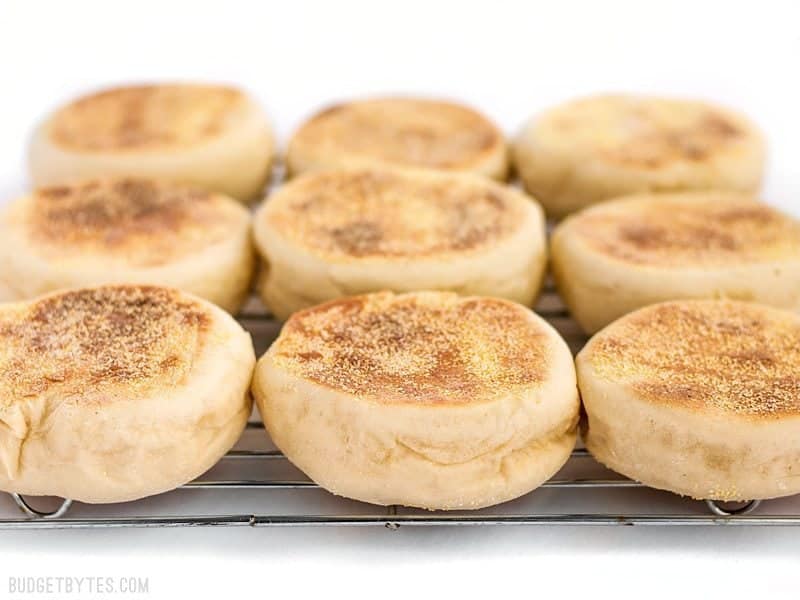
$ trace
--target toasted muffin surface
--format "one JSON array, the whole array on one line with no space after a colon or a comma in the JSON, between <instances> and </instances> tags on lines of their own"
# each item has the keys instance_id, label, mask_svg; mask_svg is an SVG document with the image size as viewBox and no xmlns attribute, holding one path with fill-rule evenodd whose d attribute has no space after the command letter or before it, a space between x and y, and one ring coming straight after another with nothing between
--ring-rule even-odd
<instances>
[{"instance_id":1,"label":"toasted muffin surface","mask_svg":"<svg viewBox=\"0 0 800 600\"><path fill-rule=\"evenodd\" d=\"M701 102L684 100L618 95L608 95L575 100L547 112L539 121L537 129L549 139L556 141L560 135L569 140L572 153L584 152L606 163L639 170L659 169L681 162L697 163L712 162L716 154L737 153L740 144L755 135L749 124L738 117Z\"/></svg>"},{"instance_id":2,"label":"toasted muffin surface","mask_svg":"<svg viewBox=\"0 0 800 600\"><path fill-rule=\"evenodd\" d=\"M214 138L226 129L228 122L245 102L244 94L229 87L206 85L172 84L168 85L148 85L114 88L83 97L62 108L53 117L50 124L50 137L58 145L68 150L90 152L136 152L186 148Z\"/></svg>"},{"instance_id":3,"label":"toasted muffin surface","mask_svg":"<svg viewBox=\"0 0 800 600\"><path fill-rule=\"evenodd\" d=\"M710 300L668 302L647 307L620 319L596 335L581 353L598 377L626 385L639 397L651 402L684 408L703 413L732 415L754 418L777 418L800 413L800 318L792 313L749 303Z\"/></svg>"},{"instance_id":4,"label":"toasted muffin surface","mask_svg":"<svg viewBox=\"0 0 800 600\"><path fill-rule=\"evenodd\" d=\"M425 292L400 295L385 292L337 300L297 313L288 320L280 336L270 351L276 366L321 385L378 402L444 405L462 405L501 398L516 389L535 387L547 377L553 335L523 307L504 300L484 298L463 298L454 294Z\"/></svg>"},{"instance_id":5,"label":"toasted muffin surface","mask_svg":"<svg viewBox=\"0 0 800 600\"><path fill-rule=\"evenodd\" d=\"M11 225L24 227L38 252L60 260L80 259L89 255L116 256L135 266L154 266L175 260L230 237L247 218L246 209L224 196L191 188L143 179L122 178L88 182L74 185L43 188L29 196L10 217Z\"/></svg>"},{"instance_id":6,"label":"toasted muffin surface","mask_svg":"<svg viewBox=\"0 0 800 600\"><path fill-rule=\"evenodd\" d=\"M588 209L565 223L565 228L594 251L621 261L643 266L664 267L696 266L701 267L734 266L742 263L763 262L800 257L800 222L747 196L723 192L688 192L684 193L635 196Z\"/></svg>"},{"instance_id":7,"label":"toasted muffin surface","mask_svg":"<svg viewBox=\"0 0 800 600\"><path fill-rule=\"evenodd\" d=\"M473 176L426 173L393 169L360 168L315 172L292 181L273 196L260 216L274 231L318 255L329 259L344 260L420 258L476 251L504 240L518 230L531 208L528 200L518 193L487 180Z\"/></svg>"},{"instance_id":8,"label":"toasted muffin surface","mask_svg":"<svg viewBox=\"0 0 800 600\"><path fill-rule=\"evenodd\" d=\"M442 101L396 98L385 98L350 102L333 106L321 111L302 126L291 141L290 151L307 152L317 156L332 165L338 163L338 157L373 159L399 165L445 169L456 169L469 167L504 145L503 135L480 114L464 106Z\"/></svg>"},{"instance_id":9,"label":"toasted muffin surface","mask_svg":"<svg viewBox=\"0 0 800 600\"><path fill-rule=\"evenodd\" d=\"M213 318L207 309L190 297L173 290L144 286L107 286L52 294L29 303L5 305L0 312L0 401L6 405L39 396L55 397L68 402L74 397L83 402L95 401L100 405L135 389L139 395L168 389L182 381L202 348Z\"/></svg>"}]
</instances>

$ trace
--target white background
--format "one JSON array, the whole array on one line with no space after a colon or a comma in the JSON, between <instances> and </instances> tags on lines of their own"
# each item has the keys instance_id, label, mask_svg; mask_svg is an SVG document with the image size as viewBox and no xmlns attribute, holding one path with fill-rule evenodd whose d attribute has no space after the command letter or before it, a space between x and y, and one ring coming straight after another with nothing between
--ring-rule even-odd
<instances>
[{"instance_id":1,"label":"white background","mask_svg":"<svg viewBox=\"0 0 800 600\"><path fill-rule=\"evenodd\" d=\"M129 2L95 1L31 2L0 0L0 201L26 189L24 146L35 121L61 102L78 93L110 83L162 79L229 81L246 87L265 104L283 141L298 123L323 103L364 93L390 92L421 93L462 99L485 111L510 133L535 111L578 94L607 91L635 91L699 97L722 102L750 114L765 130L772 150L764 198L800 215L800 4L789 2L539 2L442 2L410 0L394 3L333 0L326 2ZM0 533L0 597L6 597L8 575L149 575L151 597L181 598L180 589L197 596L286 597L293 582L307 595L347 593L385 597L572 595L616 596L795 597L800 530L729 528L516 529L510 528L415 530L236 530Z\"/></svg>"}]
</instances>

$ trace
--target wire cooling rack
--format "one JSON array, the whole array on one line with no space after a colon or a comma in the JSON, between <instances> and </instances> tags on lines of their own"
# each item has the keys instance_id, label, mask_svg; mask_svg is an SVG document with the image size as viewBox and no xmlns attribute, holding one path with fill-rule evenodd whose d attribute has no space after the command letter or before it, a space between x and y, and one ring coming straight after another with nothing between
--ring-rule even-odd
<instances>
[{"instance_id":1,"label":"wire cooling rack","mask_svg":"<svg viewBox=\"0 0 800 600\"><path fill-rule=\"evenodd\" d=\"M397 507L379 507L335 497L308 480L272 445L255 413L238 445L205 475L171 492L133 502L111 505L90 505L58 499L26 498L16 495L0 495L0 529L30 529L219 526L382 526L392 530L407 526L496 525L800 525L800 497L733 505L696 501L649 489L606 470L581 448L576 449L565 466L552 480L520 499L479 511L433 512ZM586 339L549 285L535 309L563 335L573 352L578 351ZM280 324L270 317L254 297L237 318L251 332L258 355L262 354L279 332Z\"/></svg>"}]
</instances>

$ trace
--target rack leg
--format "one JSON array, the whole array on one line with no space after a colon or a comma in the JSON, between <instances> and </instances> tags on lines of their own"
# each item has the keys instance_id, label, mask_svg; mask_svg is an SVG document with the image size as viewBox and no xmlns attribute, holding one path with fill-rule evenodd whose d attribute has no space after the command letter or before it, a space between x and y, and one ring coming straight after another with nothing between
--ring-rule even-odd
<instances>
[{"instance_id":1,"label":"rack leg","mask_svg":"<svg viewBox=\"0 0 800 600\"><path fill-rule=\"evenodd\" d=\"M397 515L397 505L391 505L387 507L387 515L390 517ZM399 529L399 524L395 522L386 522L386 528L395 531Z\"/></svg>"},{"instance_id":2,"label":"rack leg","mask_svg":"<svg viewBox=\"0 0 800 600\"><path fill-rule=\"evenodd\" d=\"M29 517L36 519L56 519L63 516L69 509L72 503L72 499L64 499L61 504L56 510L49 512L40 511L30 506L23 496L13 492L11 495L18 508Z\"/></svg>"},{"instance_id":3,"label":"rack leg","mask_svg":"<svg viewBox=\"0 0 800 600\"><path fill-rule=\"evenodd\" d=\"M721 507L719 502L712 500L706 500L705 503L713 514L720 516L730 516L745 515L756 509L760 504L762 500L751 500L742 506L737 508L727 509Z\"/></svg>"}]
</instances>

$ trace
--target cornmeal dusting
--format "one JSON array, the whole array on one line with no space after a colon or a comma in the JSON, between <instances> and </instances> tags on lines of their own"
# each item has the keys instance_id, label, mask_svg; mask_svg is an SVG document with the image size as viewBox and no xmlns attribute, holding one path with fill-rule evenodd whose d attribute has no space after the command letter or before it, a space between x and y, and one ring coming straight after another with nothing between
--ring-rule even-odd
<instances>
[{"instance_id":1,"label":"cornmeal dusting","mask_svg":"<svg viewBox=\"0 0 800 600\"><path fill-rule=\"evenodd\" d=\"M548 377L551 340L543 326L532 319L529 310L504 300L485 298L461 298L454 294L428 292L400 295L384 292L339 300L298 313L289 319L270 353L277 366L297 375L334 389L382 402L466 404L490 400L519 388L536 386Z\"/></svg>"},{"instance_id":2,"label":"cornmeal dusting","mask_svg":"<svg viewBox=\"0 0 800 600\"><path fill-rule=\"evenodd\" d=\"M377 159L391 163L412 166L440 168L456 168L470 165L504 143L499 131L479 114L469 108L444 102L404 99L375 99L332 106L318 114L302 127L292 140L291 145L313 155L335 161L339 155L365 159Z\"/></svg>"},{"instance_id":3,"label":"cornmeal dusting","mask_svg":"<svg viewBox=\"0 0 800 600\"><path fill-rule=\"evenodd\" d=\"M246 218L245 211L232 200L200 190L140 179L126 178L40 189L29 198L22 218L38 251L59 259L80 259L88 254L119 257L136 266L154 266L174 260L233 236L241 229Z\"/></svg>"},{"instance_id":4,"label":"cornmeal dusting","mask_svg":"<svg viewBox=\"0 0 800 600\"><path fill-rule=\"evenodd\" d=\"M595 336L584 351L595 372L602 378L630 386L639 396L654 402L751 417L773 417L800 412L800 317L790 313L754 304L711 300L705 301L680 301L651 306L621 319Z\"/></svg>"},{"instance_id":5,"label":"cornmeal dusting","mask_svg":"<svg viewBox=\"0 0 800 600\"><path fill-rule=\"evenodd\" d=\"M188 147L218 136L225 130L232 115L243 102L243 95L235 89L216 86L192 85L147 85L111 89L78 99L56 113L51 122L50 137L61 146L75 150L113 152Z\"/></svg>"},{"instance_id":6,"label":"cornmeal dusting","mask_svg":"<svg viewBox=\"0 0 800 600\"><path fill-rule=\"evenodd\" d=\"M739 195L721 192L697 192L654 196L642 196L637 199L601 205L573 218L567 226L573 233L595 250L625 262L662 267L708 267L800 259L800 222L768 206Z\"/></svg>"},{"instance_id":7,"label":"cornmeal dusting","mask_svg":"<svg viewBox=\"0 0 800 600\"><path fill-rule=\"evenodd\" d=\"M110 286L59 293L27 304L7 305L0 313L0 403L7 405L46 395L64 400L74 397L86 400L90 397L100 401L113 399L116 389L145 391L179 383L189 370L202 345L204 334L211 324L211 317L201 305L174 291L148 286Z\"/></svg>"},{"instance_id":8,"label":"cornmeal dusting","mask_svg":"<svg viewBox=\"0 0 800 600\"><path fill-rule=\"evenodd\" d=\"M526 199L487 180L448 174L424 175L396 170L351 169L339 171L314 173L292 182L270 199L264 215L274 231L328 258L348 259L421 257L474 250L498 243L520 229L531 209Z\"/></svg>"},{"instance_id":9,"label":"cornmeal dusting","mask_svg":"<svg viewBox=\"0 0 800 600\"><path fill-rule=\"evenodd\" d=\"M628 96L605 96L578 100L553 110L542 121L542 126L551 130L553 135L569 133L570 143L574 144L573 151L591 150L606 162L636 169L657 169L676 162L698 163L712 161L718 154L733 151L752 134L732 117L699 102Z\"/></svg>"}]
</instances>

